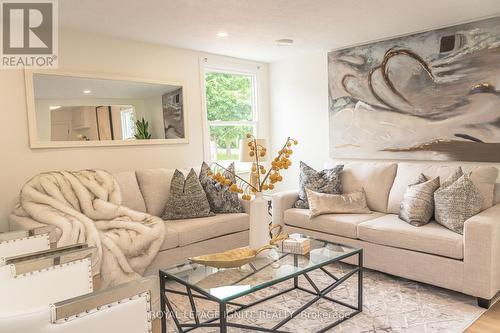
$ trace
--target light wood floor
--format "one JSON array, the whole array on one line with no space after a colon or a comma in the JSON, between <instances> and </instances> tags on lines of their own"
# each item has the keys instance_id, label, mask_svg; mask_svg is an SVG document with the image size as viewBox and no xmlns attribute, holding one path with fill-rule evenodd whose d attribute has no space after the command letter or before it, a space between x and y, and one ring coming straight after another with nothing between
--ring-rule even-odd
<instances>
[{"instance_id":1,"label":"light wood floor","mask_svg":"<svg viewBox=\"0 0 500 333\"><path fill-rule=\"evenodd\" d=\"M464 333L489 333L500 332L500 301L498 301L486 312L470 327Z\"/></svg>"}]
</instances>

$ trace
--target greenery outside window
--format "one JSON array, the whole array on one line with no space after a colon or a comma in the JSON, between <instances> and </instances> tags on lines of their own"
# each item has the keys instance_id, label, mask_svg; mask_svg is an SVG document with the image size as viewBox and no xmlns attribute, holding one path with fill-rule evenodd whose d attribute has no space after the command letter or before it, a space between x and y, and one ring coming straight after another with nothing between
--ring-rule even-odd
<instances>
[{"instance_id":1,"label":"greenery outside window","mask_svg":"<svg viewBox=\"0 0 500 333\"><path fill-rule=\"evenodd\" d=\"M217 70L205 69L205 87L206 105L210 147L210 153L211 161L215 161L223 164L228 164L232 161L239 161L239 141L244 138L246 133L251 133L257 136L256 84L256 74L250 74ZM243 166L239 164L240 170Z\"/></svg>"}]
</instances>

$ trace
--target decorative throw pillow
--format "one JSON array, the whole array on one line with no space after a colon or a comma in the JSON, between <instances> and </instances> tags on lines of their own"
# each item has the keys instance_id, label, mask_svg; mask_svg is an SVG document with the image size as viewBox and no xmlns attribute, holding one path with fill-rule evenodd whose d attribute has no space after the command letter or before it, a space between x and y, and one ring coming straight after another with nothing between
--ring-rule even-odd
<instances>
[{"instance_id":1,"label":"decorative throw pillow","mask_svg":"<svg viewBox=\"0 0 500 333\"><path fill-rule=\"evenodd\" d=\"M294 206L296 208L309 209L308 198L306 192L306 188L319 193L336 194L342 194L342 185L340 175L343 169L344 165L338 165L331 169L322 170L318 172L301 161L300 164L299 197Z\"/></svg>"},{"instance_id":2,"label":"decorative throw pillow","mask_svg":"<svg viewBox=\"0 0 500 333\"><path fill-rule=\"evenodd\" d=\"M432 218L434 211L434 192L440 187L440 178L438 177L428 181L425 175L421 174L416 183L408 186L405 192L403 200L401 203L399 218L416 227L422 226L428 223Z\"/></svg>"},{"instance_id":3,"label":"decorative throw pillow","mask_svg":"<svg viewBox=\"0 0 500 333\"><path fill-rule=\"evenodd\" d=\"M455 170L443 183L442 181L440 188L445 188L457 181L460 177L462 177L464 173L463 172L462 168L460 166L455 169Z\"/></svg>"},{"instance_id":4,"label":"decorative throw pillow","mask_svg":"<svg viewBox=\"0 0 500 333\"><path fill-rule=\"evenodd\" d=\"M436 222L457 233L463 234L463 230L465 221L480 212L483 202L483 198L480 192L470 179L469 175L465 174L457 180L450 184L446 182L442 184L448 185L440 188L434 193L435 207L435 216Z\"/></svg>"},{"instance_id":5,"label":"decorative throw pillow","mask_svg":"<svg viewBox=\"0 0 500 333\"><path fill-rule=\"evenodd\" d=\"M193 218L205 217L214 215L210 210L209 202L201 184L194 170L192 168L186 178L182 172L178 170L175 171L171 181L170 194L165 207L164 213L162 217L165 220L169 220Z\"/></svg>"},{"instance_id":6,"label":"decorative throw pillow","mask_svg":"<svg viewBox=\"0 0 500 333\"><path fill-rule=\"evenodd\" d=\"M415 181L408 185L410 186L420 184L425 182L429 180L425 175L421 173Z\"/></svg>"},{"instance_id":7,"label":"decorative throw pillow","mask_svg":"<svg viewBox=\"0 0 500 333\"><path fill-rule=\"evenodd\" d=\"M309 205L309 217L311 218L319 215L333 213L371 213L371 212L367 205L366 196L364 190L354 192L347 194L333 194L321 193L313 191L306 187L306 189Z\"/></svg>"},{"instance_id":8,"label":"decorative throw pillow","mask_svg":"<svg viewBox=\"0 0 500 333\"><path fill-rule=\"evenodd\" d=\"M205 192L212 212L217 213L242 213L244 210L237 193L231 192L229 190L229 186L222 185L211 178L208 174L210 167L203 161L201 168L199 178L201 184ZM235 171L235 167L234 162L228 166L227 171L224 172L224 177L232 181L233 183L237 181L234 175Z\"/></svg>"}]
</instances>

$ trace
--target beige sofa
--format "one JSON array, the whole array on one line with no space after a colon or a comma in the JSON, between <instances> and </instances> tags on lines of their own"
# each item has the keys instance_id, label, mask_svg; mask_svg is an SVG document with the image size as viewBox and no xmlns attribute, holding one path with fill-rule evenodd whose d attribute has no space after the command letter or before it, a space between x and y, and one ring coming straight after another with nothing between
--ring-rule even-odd
<instances>
[{"instance_id":1,"label":"beige sofa","mask_svg":"<svg viewBox=\"0 0 500 333\"><path fill-rule=\"evenodd\" d=\"M166 229L165 239L160 251L150 266L146 269L146 275L153 274L158 274L158 269L163 268L183 262L189 257L213 252L217 252L248 245L249 229L249 216L246 212L236 214L218 214L212 217L169 221L165 221ZM169 194L171 180L175 169L149 169L134 171L122 172L114 174L122 193L122 204L130 208L157 216L161 216ZM11 215L9 221L11 230L28 229L43 226L37 222L29 218Z\"/></svg>"},{"instance_id":2,"label":"beige sofa","mask_svg":"<svg viewBox=\"0 0 500 333\"><path fill-rule=\"evenodd\" d=\"M495 183L498 175L498 170L493 167L484 166L472 168L463 167L465 171L472 171L471 179L480 185L485 197L484 210L466 221L463 236L447 229L433 221L423 227L413 227L398 218L399 208L405 189L421 172L430 177L439 176L443 179L447 178L455 167L445 165L402 163L347 163L344 168L341 178L345 192L350 192L361 187L365 189L368 204L373 213L369 214L328 214L309 219L308 210L292 208L298 197L296 190L273 194L273 222L283 224L288 233L297 232L327 240L363 248L365 267L410 279L454 290L477 297L479 306L489 307L492 300L500 289L500 184Z\"/></svg>"}]
</instances>

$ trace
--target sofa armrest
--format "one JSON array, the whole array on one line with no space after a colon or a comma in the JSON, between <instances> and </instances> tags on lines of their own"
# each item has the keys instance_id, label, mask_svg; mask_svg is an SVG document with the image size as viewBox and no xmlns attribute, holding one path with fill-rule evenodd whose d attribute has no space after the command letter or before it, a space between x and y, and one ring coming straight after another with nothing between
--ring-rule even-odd
<instances>
[{"instance_id":1,"label":"sofa armrest","mask_svg":"<svg viewBox=\"0 0 500 333\"><path fill-rule=\"evenodd\" d=\"M29 230L41 228L47 228L47 225L38 222L29 217L25 216L21 216L10 214L9 219L9 229L13 231L20 230ZM60 229L54 227L55 231L55 237L56 237L55 241L58 241L62 233Z\"/></svg>"},{"instance_id":2,"label":"sofa armrest","mask_svg":"<svg viewBox=\"0 0 500 333\"><path fill-rule=\"evenodd\" d=\"M63 321L80 316L83 314L108 307L112 304L119 305L123 300L133 298L139 296L144 293L148 294L148 301L150 304L150 310L153 316L159 315L160 310L160 293L159 280L157 276L149 276L143 278L102 290L62 301L54 304L51 310L51 319L52 323Z\"/></svg>"},{"instance_id":3,"label":"sofa armrest","mask_svg":"<svg viewBox=\"0 0 500 333\"><path fill-rule=\"evenodd\" d=\"M487 299L491 299L500 289L500 203L486 210L485 210L466 221L464 228L464 287L468 294Z\"/></svg>"},{"instance_id":4,"label":"sofa armrest","mask_svg":"<svg viewBox=\"0 0 500 333\"><path fill-rule=\"evenodd\" d=\"M94 248L84 248L58 253L51 253L42 257L19 257L6 260L6 265L0 267L0 308L0 312L4 314L8 313L13 314L32 310L45 305L88 293L93 291L92 276L92 255L98 251Z\"/></svg>"},{"instance_id":5,"label":"sofa armrest","mask_svg":"<svg viewBox=\"0 0 500 333\"><path fill-rule=\"evenodd\" d=\"M288 209L293 208L294 204L298 199L298 190L291 190L287 191L279 192L272 195L272 209L273 223L276 224L284 225L284 212Z\"/></svg>"},{"instance_id":6,"label":"sofa armrest","mask_svg":"<svg viewBox=\"0 0 500 333\"><path fill-rule=\"evenodd\" d=\"M148 277L101 291L89 293L52 304L48 303L31 311L25 311L13 314L0 313L0 332L61 333L115 332L128 333L151 333L153 326L153 320L160 317L159 306L155 306L155 302L159 304L159 289L157 277Z\"/></svg>"},{"instance_id":7,"label":"sofa armrest","mask_svg":"<svg viewBox=\"0 0 500 333\"><path fill-rule=\"evenodd\" d=\"M55 227L51 226L38 227L38 228L5 232L0 232L0 266L5 258L19 255L28 254L34 252L46 250L56 247L56 238Z\"/></svg>"}]
</instances>

